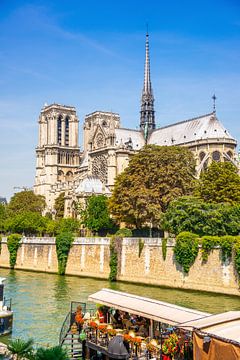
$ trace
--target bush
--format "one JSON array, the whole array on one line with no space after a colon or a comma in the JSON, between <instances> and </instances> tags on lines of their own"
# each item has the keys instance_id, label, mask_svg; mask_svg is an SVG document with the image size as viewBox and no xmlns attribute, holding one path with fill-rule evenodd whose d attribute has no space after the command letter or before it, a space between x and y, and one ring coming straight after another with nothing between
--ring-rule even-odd
<instances>
[{"instance_id":1,"label":"bush","mask_svg":"<svg viewBox=\"0 0 240 360\"><path fill-rule=\"evenodd\" d=\"M198 254L198 235L188 232L182 232L177 236L175 245L174 250L175 257L177 262L182 266L185 273L188 273L191 266L195 261L196 258Z\"/></svg>"},{"instance_id":2,"label":"bush","mask_svg":"<svg viewBox=\"0 0 240 360\"><path fill-rule=\"evenodd\" d=\"M115 235L117 236L126 237L132 237L132 230L127 228L122 228L118 230Z\"/></svg>"},{"instance_id":3,"label":"bush","mask_svg":"<svg viewBox=\"0 0 240 360\"><path fill-rule=\"evenodd\" d=\"M12 234L8 236L7 241L7 246L9 251L10 257L10 268L12 269L15 267L17 256L18 249L20 245L21 235L17 234Z\"/></svg>"}]
</instances>

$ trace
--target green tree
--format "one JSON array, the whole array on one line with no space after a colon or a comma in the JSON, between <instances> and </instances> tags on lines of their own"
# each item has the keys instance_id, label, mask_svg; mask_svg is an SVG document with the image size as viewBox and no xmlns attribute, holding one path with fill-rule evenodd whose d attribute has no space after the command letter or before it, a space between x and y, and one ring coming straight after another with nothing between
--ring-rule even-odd
<instances>
[{"instance_id":1,"label":"green tree","mask_svg":"<svg viewBox=\"0 0 240 360\"><path fill-rule=\"evenodd\" d=\"M57 220L56 228L56 232L59 233L65 232L78 233L80 227L80 223L79 220L72 218L63 218L58 221Z\"/></svg>"},{"instance_id":2,"label":"green tree","mask_svg":"<svg viewBox=\"0 0 240 360\"><path fill-rule=\"evenodd\" d=\"M117 177L112 196L110 200L110 210L117 222L122 222L134 225L138 228L143 227L146 223L158 227L160 223L161 213L165 212L171 200L183 195L192 194L195 172L195 161L191 152L186 148L175 146L170 147L166 146L148 145L132 157L127 168Z\"/></svg>"},{"instance_id":3,"label":"green tree","mask_svg":"<svg viewBox=\"0 0 240 360\"><path fill-rule=\"evenodd\" d=\"M56 219L58 219L63 218L64 214L64 200L65 194L64 192L60 194L55 200L54 209L55 209L56 215L55 214Z\"/></svg>"},{"instance_id":4,"label":"green tree","mask_svg":"<svg viewBox=\"0 0 240 360\"><path fill-rule=\"evenodd\" d=\"M93 195L88 198L86 209L81 212L81 219L83 224L89 229L94 232L98 232L100 230L108 230L112 229L114 225L113 224L112 220L111 220L108 208L108 198L104 195Z\"/></svg>"},{"instance_id":5,"label":"green tree","mask_svg":"<svg viewBox=\"0 0 240 360\"><path fill-rule=\"evenodd\" d=\"M0 233L3 232L4 232L4 226L6 218L7 218L6 205L5 205L1 203L0 204Z\"/></svg>"},{"instance_id":6,"label":"green tree","mask_svg":"<svg viewBox=\"0 0 240 360\"><path fill-rule=\"evenodd\" d=\"M201 236L206 235L237 235L240 231L240 205L232 206L228 204L218 204L208 203L198 198L191 196L185 196L171 202L166 212L162 215L161 222L162 228L176 235L183 231L187 231L195 233Z\"/></svg>"},{"instance_id":7,"label":"green tree","mask_svg":"<svg viewBox=\"0 0 240 360\"><path fill-rule=\"evenodd\" d=\"M212 163L205 172L202 172L198 183L196 189L196 195L203 199L205 201L213 203L221 203L226 202L232 204L240 203L240 177L237 169L232 163L228 162L212 162Z\"/></svg>"},{"instance_id":8,"label":"green tree","mask_svg":"<svg viewBox=\"0 0 240 360\"><path fill-rule=\"evenodd\" d=\"M28 236L31 235L35 235L37 234L41 236L45 232L49 219L48 219L40 214L36 212L22 212L8 218L5 222L5 230L8 232L13 232L26 235Z\"/></svg>"},{"instance_id":9,"label":"green tree","mask_svg":"<svg viewBox=\"0 0 240 360\"><path fill-rule=\"evenodd\" d=\"M34 340L30 339L26 341L21 339L13 339L15 340L10 340L7 346L8 351L13 355L14 355L14 359L18 360L25 359L32 359L33 357L33 341Z\"/></svg>"},{"instance_id":10,"label":"green tree","mask_svg":"<svg viewBox=\"0 0 240 360\"><path fill-rule=\"evenodd\" d=\"M13 196L10 200L9 204L8 204L7 208L10 215L23 212L36 212L40 214L42 214L43 211L46 205L44 196L39 195L35 195L33 191L27 190L26 191L22 191L15 194Z\"/></svg>"}]
</instances>

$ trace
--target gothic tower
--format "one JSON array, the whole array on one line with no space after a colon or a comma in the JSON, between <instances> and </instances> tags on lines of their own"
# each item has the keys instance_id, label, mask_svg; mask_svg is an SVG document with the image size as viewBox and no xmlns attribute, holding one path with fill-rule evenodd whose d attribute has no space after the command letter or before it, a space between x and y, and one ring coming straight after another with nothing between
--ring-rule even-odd
<instances>
[{"instance_id":1,"label":"gothic tower","mask_svg":"<svg viewBox=\"0 0 240 360\"><path fill-rule=\"evenodd\" d=\"M146 36L145 57L144 79L144 83L143 87L141 100L140 123L140 128L144 133L145 140L147 140L148 134L153 130L156 128L155 122L154 99L151 83L150 74L150 69L149 46L149 36L147 32Z\"/></svg>"},{"instance_id":2,"label":"gothic tower","mask_svg":"<svg viewBox=\"0 0 240 360\"><path fill-rule=\"evenodd\" d=\"M79 166L80 152L78 142L78 120L75 108L68 106L56 104L51 104L42 108L39 118L39 138L38 145L36 149L36 156L37 158L34 191L36 194L45 195L47 206L47 211L52 211L55 199L73 179L73 176Z\"/></svg>"}]
</instances>

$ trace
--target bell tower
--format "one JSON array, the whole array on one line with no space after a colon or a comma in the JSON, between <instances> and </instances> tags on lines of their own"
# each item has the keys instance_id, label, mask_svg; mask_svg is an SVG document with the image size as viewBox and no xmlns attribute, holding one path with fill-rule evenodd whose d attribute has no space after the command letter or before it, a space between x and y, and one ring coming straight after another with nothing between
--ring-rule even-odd
<instances>
[{"instance_id":1,"label":"bell tower","mask_svg":"<svg viewBox=\"0 0 240 360\"><path fill-rule=\"evenodd\" d=\"M58 189L64 190L64 185L72 181L74 174L78 168L80 157L80 151L78 143L78 130L79 122L74 107L56 104L52 104L43 107L39 117L39 136L38 145L36 149L36 172L34 190L36 194L44 195L46 199L47 207L49 210L53 208L55 198L59 195Z\"/></svg>"}]
</instances>

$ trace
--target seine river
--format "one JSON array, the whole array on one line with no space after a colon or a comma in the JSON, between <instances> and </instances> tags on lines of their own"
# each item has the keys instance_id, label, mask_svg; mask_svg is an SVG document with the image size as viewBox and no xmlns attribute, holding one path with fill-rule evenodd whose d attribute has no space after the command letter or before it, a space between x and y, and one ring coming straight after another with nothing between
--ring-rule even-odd
<instances>
[{"instance_id":1,"label":"seine river","mask_svg":"<svg viewBox=\"0 0 240 360\"><path fill-rule=\"evenodd\" d=\"M69 276L60 276L52 274L28 272L24 271L13 271L6 269L0 269L0 276L7 278L5 289L5 297L11 297L13 302L14 320L13 337L27 338L32 337L37 344L48 345L57 345L59 333L63 321L69 309L70 301L87 301L88 295L104 287L110 287L114 289L154 298L176 304L212 313L222 312L232 310L240 310L240 298L232 296L216 295L208 293L186 291L180 290L121 283L111 284L107 281ZM7 342L10 337L2 337L0 341Z\"/></svg>"}]
</instances>

